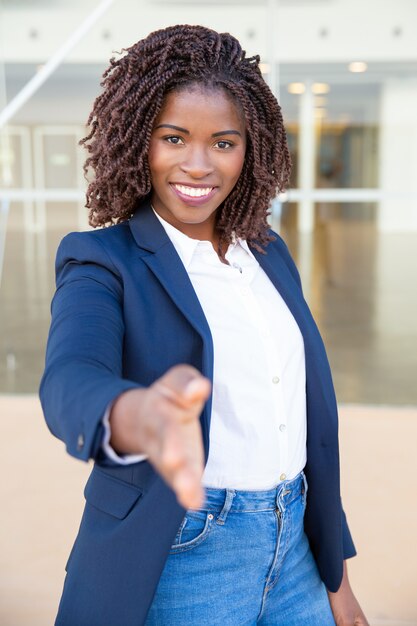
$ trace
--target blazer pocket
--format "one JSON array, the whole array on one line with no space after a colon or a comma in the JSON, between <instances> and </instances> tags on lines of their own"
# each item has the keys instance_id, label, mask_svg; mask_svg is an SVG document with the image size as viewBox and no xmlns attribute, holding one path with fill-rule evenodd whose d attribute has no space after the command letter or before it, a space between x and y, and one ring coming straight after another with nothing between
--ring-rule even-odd
<instances>
[{"instance_id":1,"label":"blazer pocket","mask_svg":"<svg viewBox=\"0 0 417 626\"><path fill-rule=\"evenodd\" d=\"M109 475L95 466L84 488L84 495L87 503L100 510L119 519L124 519L129 513L142 495L142 490L135 486L120 480Z\"/></svg>"}]
</instances>

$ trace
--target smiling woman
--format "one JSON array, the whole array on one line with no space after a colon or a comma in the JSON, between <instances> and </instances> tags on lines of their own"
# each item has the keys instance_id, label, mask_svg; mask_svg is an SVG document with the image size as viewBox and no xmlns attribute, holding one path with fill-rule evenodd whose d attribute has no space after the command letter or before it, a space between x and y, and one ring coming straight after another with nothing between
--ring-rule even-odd
<instances>
[{"instance_id":1,"label":"smiling woman","mask_svg":"<svg viewBox=\"0 0 417 626\"><path fill-rule=\"evenodd\" d=\"M150 169L149 152L154 149L155 135L164 130L156 127L164 123L165 131L181 129L175 133L164 132L164 143L184 147L189 155L191 138L193 152L196 145L196 129L189 128L191 107L186 93L208 108L212 102L210 139L219 139L211 145L216 152L230 151L237 154L245 147L244 161L239 175L227 194L213 189L213 202L222 195L215 218L219 248L224 250L235 235L245 238L259 250L270 240L267 220L271 200L288 185L290 173L290 159L280 106L262 77L257 56L247 57L237 40L228 34L220 35L200 26L175 26L152 34L127 49L121 58L111 60L111 65L104 74L104 91L96 100L88 121L92 132L81 141L90 154L83 168L87 176L90 168L96 173L87 190L87 205L90 209L90 222L94 227L118 223L131 217L141 200L151 195L153 182ZM176 114L181 120L168 119L167 112L173 113L172 97L180 108ZM195 182L189 174L182 174L178 182ZM196 126L206 122L203 110ZM215 100L218 107L216 121L213 109ZM204 180L198 180L198 185L209 186Z\"/></svg>"},{"instance_id":2,"label":"smiling woman","mask_svg":"<svg viewBox=\"0 0 417 626\"><path fill-rule=\"evenodd\" d=\"M216 228L216 211L229 195L237 183L243 167L246 149L246 127L242 110L222 88L207 88L197 84L169 93L159 114L151 138L148 156L152 182L151 202L154 208L161 217L191 238L211 241L217 249L219 245L219 234Z\"/></svg>"},{"instance_id":3,"label":"smiling woman","mask_svg":"<svg viewBox=\"0 0 417 626\"><path fill-rule=\"evenodd\" d=\"M208 621L215 626L334 626L335 622L358 626L368 624L349 586L345 560L356 553L340 500L336 401L324 346L302 294L299 275L283 240L267 226L270 201L289 182L290 162L280 106L261 76L258 57L247 58L236 38L198 26L175 26L153 33L130 48L104 73L103 92L96 100L90 117L91 133L82 141L89 153L84 169L95 172L86 193L91 225L111 227L65 236L56 254L57 290L54 296L46 362L40 393L45 416L51 431L66 443L68 452L81 460L95 459L85 491L87 504L69 561L56 626L196 626Z\"/></svg>"}]
</instances>

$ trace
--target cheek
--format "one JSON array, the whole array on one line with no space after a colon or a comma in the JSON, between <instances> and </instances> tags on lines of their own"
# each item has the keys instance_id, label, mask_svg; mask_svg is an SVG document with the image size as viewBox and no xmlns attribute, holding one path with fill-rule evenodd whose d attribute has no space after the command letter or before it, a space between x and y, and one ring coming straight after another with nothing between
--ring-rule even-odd
<instances>
[{"instance_id":1,"label":"cheek","mask_svg":"<svg viewBox=\"0 0 417 626\"><path fill-rule=\"evenodd\" d=\"M148 154L148 161L152 178L169 176L175 166L175 157L169 149L166 149L162 146L152 147L151 144Z\"/></svg>"},{"instance_id":2,"label":"cheek","mask_svg":"<svg viewBox=\"0 0 417 626\"><path fill-rule=\"evenodd\" d=\"M159 174L163 174L167 168L168 164L168 156L164 147L160 142L155 141L151 140L149 147L148 156L148 161L151 172L154 176Z\"/></svg>"}]
</instances>

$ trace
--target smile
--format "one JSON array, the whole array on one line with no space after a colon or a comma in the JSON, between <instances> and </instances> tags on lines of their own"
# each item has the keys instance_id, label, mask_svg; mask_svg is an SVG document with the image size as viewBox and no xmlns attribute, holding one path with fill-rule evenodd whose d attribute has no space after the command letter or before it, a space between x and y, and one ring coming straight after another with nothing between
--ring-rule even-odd
<instances>
[{"instance_id":1,"label":"smile","mask_svg":"<svg viewBox=\"0 0 417 626\"><path fill-rule=\"evenodd\" d=\"M191 187L183 185L177 184L173 184L172 186L183 195L188 196L192 198L199 198L207 196L211 193L214 188L212 187Z\"/></svg>"}]
</instances>

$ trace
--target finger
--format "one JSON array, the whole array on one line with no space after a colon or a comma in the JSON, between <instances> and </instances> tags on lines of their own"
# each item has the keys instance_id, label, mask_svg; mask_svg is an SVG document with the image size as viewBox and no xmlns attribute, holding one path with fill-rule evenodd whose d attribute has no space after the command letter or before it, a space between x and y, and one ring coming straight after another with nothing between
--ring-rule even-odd
<instances>
[{"instance_id":1,"label":"finger","mask_svg":"<svg viewBox=\"0 0 417 626\"><path fill-rule=\"evenodd\" d=\"M174 490L179 501L182 505L188 508L198 508L201 504L203 497L203 489L201 483L201 477L203 473L203 454L202 445L198 439L190 450L187 446L182 435L177 428L172 428L168 434L160 459L154 463L156 468L167 482ZM199 449L201 446L201 455Z\"/></svg>"},{"instance_id":2,"label":"finger","mask_svg":"<svg viewBox=\"0 0 417 626\"><path fill-rule=\"evenodd\" d=\"M178 501L186 508L200 508L204 501L204 490L199 477L188 468L183 468L175 474L172 482L172 486L177 496Z\"/></svg>"},{"instance_id":3,"label":"finger","mask_svg":"<svg viewBox=\"0 0 417 626\"><path fill-rule=\"evenodd\" d=\"M188 421L180 424L176 422L171 422L166 425L164 436L162 458L162 462L167 471L175 471L182 467L187 468L200 479L204 470L204 450L200 423L196 420L192 422Z\"/></svg>"},{"instance_id":4,"label":"finger","mask_svg":"<svg viewBox=\"0 0 417 626\"><path fill-rule=\"evenodd\" d=\"M147 449L150 459L160 471L166 473L173 472L181 466L186 465L194 465L201 476L203 471L203 459L204 455L201 428L197 415L190 410L186 411L173 406L170 410L165 407L163 419L159 420L159 427L154 429L148 440Z\"/></svg>"},{"instance_id":5,"label":"finger","mask_svg":"<svg viewBox=\"0 0 417 626\"><path fill-rule=\"evenodd\" d=\"M183 427L181 425L176 419L166 422L164 430L162 434L160 451L161 449L161 457L160 461L163 468L164 472L173 472L180 467L185 465L187 463L186 444L184 437Z\"/></svg>"},{"instance_id":6,"label":"finger","mask_svg":"<svg viewBox=\"0 0 417 626\"><path fill-rule=\"evenodd\" d=\"M173 488L180 503L188 508L199 507L203 497L203 489L201 485L201 479L204 469L204 452L200 425L198 421L193 423L181 424L171 421L164 430L164 445L161 457L161 472L165 479Z\"/></svg>"}]
</instances>

